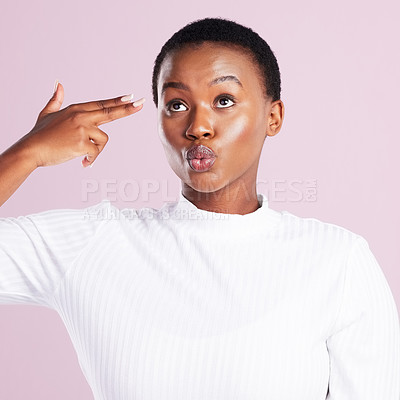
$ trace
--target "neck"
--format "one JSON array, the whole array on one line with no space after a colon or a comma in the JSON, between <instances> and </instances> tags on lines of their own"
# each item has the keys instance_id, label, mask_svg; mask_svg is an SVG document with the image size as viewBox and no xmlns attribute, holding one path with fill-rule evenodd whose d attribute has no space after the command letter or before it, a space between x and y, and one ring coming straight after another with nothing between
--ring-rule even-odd
<instances>
[{"instance_id":1,"label":"neck","mask_svg":"<svg viewBox=\"0 0 400 400\"><path fill-rule=\"evenodd\" d=\"M183 196L198 208L204 210L218 213L233 214L239 214L244 215L255 211L261 206L259 205L255 184L251 189L226 187L213 192L200 192L183 183L182 186L182 192Z\"/></svg>"}]
</instances>

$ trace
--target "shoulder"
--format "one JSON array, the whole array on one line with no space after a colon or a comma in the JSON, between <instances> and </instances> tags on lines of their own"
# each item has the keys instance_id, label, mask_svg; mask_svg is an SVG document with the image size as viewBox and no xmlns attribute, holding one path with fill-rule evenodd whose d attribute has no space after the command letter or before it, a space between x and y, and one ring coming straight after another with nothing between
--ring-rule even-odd
<instances>
[{"instance_id":1,"label":"shoulder","mask_svg":"<svg viewBox=\"0 0 400 400\"><path fill-rule=\"evenodd\" d=\"M337 224L313 217L303 217L295 215L287 211L281 211L282 217L281 224L281 228L290 240L298 242L304 245L313 245L313 247L326 250L328 248L335 250L340 250L348 253L355 243L361 241L366 243L365 238L359 234L343 226Z\"/></svg>"},{"instance_id":2,"label":"shoulder","mask_svg":"<svg viewBox=\"0 0 400 400\"><path fill-rule=\"evenodd\" d=\"M100 202L86 207L76 208L56 208L37 212L24 215L13 216L9 217L1 217L0 220L3 223L8 223L19 222L24 220L39 221L50 221L58 219L62 220L63 219L70 220L75 218L80 220L81 219L95 219L92 217L101 214L101 210L102 211L115 208L113 207L108 199L105 199Z\"/></svg>"},{"instance_id":3,"label":"shoulder","mask_svg":"<svg viewBox=\"0 0 400 400\"><path fill-rule=\"evenodd\" d=\"M105 219L108 210L112 210L112 206L107 199L96 204L80 208L64 208L52 209L34 213L12 217L0 218L0 238L8 237L21 238L25 238L29 237L33 240L45 240L49 242L73 240L82 240L93 235Z\"/></svg>"}]
</instances>

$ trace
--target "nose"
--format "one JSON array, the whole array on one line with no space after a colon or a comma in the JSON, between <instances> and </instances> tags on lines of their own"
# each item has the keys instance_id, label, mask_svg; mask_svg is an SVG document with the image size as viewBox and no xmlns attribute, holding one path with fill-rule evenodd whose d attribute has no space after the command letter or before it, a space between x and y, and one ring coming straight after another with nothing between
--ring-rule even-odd
<instances>
[{"instance_id":1,"label":"nose","mask_svg":"<svg viewBox=\"0 0 400 400\"><path fill-rule=\"evenodd\" d=\"M190 139L198 139L202 137L210 138L214 136L213 124L209 113L206 109L200 107L192 108L190 115L188 127L186 131L186 136Z\"/></svg>"}]
</instances>

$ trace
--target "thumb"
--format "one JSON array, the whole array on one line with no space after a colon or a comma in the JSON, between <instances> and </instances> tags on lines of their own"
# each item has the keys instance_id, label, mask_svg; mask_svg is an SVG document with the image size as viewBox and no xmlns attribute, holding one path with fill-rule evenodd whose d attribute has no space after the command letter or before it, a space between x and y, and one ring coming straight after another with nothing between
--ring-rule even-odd
<instances>
[{"instance_id":1,"label":"thumb","mask_svg":"<svg viewBox=\"0 0 400 400\"><path fill-rule=\"evenodd\" d=\"M38 119L40 119L46 115L60 110L62 103L64 99L64 90L62 84L58 82L58 79L55 84L55 90L52 97L50 99L46 105L40 113Z\"/></svg>"}]
</instances>

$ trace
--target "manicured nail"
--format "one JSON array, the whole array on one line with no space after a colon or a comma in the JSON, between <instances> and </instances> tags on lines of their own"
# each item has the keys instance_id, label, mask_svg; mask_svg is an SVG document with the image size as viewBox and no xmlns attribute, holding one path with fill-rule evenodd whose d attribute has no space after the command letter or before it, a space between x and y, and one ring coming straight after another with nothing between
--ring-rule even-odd
<instances>
[{"instance_id":1,"label":"manicured nail","mask_svg":"<svg viewBox=\"0 0 400 400\"><path fill-rule=\"evenodd\" d=\"M81 162L82 166L83 167L86 168L87 166L86 164L86 167L85 167L84 162L85 160L88 161L87 156L86 154L85 156L82 160Z\"/></svg>"},{"instance_id":2,"label":"manicured nail","mask_svg":"<svg viewBox=\"0 0 400 400\"><path fill-rule=\"evenodd\" d=\"M122 103L123 102L127 102L133 99L133 94L132 94L125 96L121 98Z\"/></svg>"},{"instance_id":3,"label":"manicured nail","mask_svg":"<svg viewBox=\"0 0 400 400\"><path fill-rule=\"evenodd\" d=\"M54 86L53 94L56 92L58 87L59 81L60 80L56 79Z\"/></svg>"},{"instance_id":4,"label":"manicured nail","mask_svg":"<svg viewBox=\"0 0 400 400\"><path fill-rule=\"evenodd\" d=\"M132 103L133 107L137 107L141 105L145 102L145 98L142 98Z\"/></svg>"}]
</instances>

